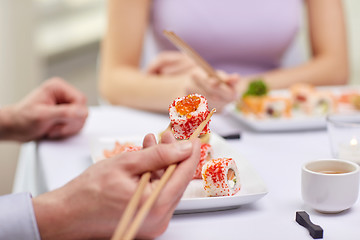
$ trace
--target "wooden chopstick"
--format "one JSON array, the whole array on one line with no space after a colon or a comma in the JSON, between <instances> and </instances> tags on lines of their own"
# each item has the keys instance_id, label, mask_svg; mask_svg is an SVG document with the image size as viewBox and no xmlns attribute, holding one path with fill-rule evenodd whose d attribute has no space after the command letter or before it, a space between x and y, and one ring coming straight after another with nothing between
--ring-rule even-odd
<instances>
[{"instance_id":1,"label":"wooden chopstick","mask_svg":"<svg viewBox=\"0 0 360 240\"><path fill-rule=\"evenodd\" d=\"M213 77L219 81L219 83L225 82L218 76L216 72L207 61L206 61L192 48L173 32L164 30L163 32L166 37L180 50L186 54L190 57L198 64L199 64L210 77Z\"/></svg>"},{"instance_id":2,"label":"wooden chopstick","mask_svg":"<svg viewBox=\"0 0 360 240\"><path fill-rule=\"evenodd\" d=\"M146 184L147 183L143 184L141 180L142 180L145 174L151 174L148 172L142 175L137 191L131 199L125 211L121 221L118 225L112 238L112 240L116 240L120 239L129 240L133 239L144 219L147 215L158 196L161 191L169 179L176 168L177 164L173 164L168 167L158 183L156 187L144 204L140 209L134 219L124 236L124 231L133 215L133 211L135 210ZM211 117L216 110L212 109L205 120L201 123L190 137L189 140L192 140L198 137L201 132L209 121ZM133 199L135 199L136 203L132 203ZM140 196L135 197L138 193ZM143 189L139 190L140 186ZM127 211L131 213L130 215ZM131 210L127 209L130 208ZM149 179L146 180L149 181Z\"/></svg>"}]
</instances>

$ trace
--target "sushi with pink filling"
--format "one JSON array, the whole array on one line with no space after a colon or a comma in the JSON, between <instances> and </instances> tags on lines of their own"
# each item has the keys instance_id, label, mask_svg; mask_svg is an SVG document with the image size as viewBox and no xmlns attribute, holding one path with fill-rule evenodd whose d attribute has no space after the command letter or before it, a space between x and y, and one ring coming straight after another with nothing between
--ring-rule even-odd
<instances>
[{"instance_id":1,"label":"sushi with pink filling","mask_svg":"<svg viewBox=\"0 0 360 240\"><path fill-rule=\"evenodd\" d=\"M231 196L235 194L239 191L241 187L240 183L239 174L235 161L231 158L219 158L217 159L213 159L205 163L202 170L202 176L204 187L205 193L206 191L207 196L211 197L220 196Z\"/></svg>"}]
</instances>

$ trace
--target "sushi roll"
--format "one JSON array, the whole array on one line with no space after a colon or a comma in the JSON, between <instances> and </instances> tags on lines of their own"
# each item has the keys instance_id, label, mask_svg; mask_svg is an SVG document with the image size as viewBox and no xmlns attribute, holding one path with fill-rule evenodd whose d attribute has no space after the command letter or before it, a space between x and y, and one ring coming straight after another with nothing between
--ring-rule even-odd
<instances>
[{"instance_id":1,"label":"sushi roll","mask_svg":"<svg viewBox=\"0 0 360 240\"><path fill-rule=\"evenodd\" d=\"M188 139L191 135L201 123L205 120L209 113L207 100L202 96L198 94L190 94L190 95L183 97L175 99L169 107L169 114L171 123L171 127L176 139L184 140L182 139ZM210 132L209 122L204 128L200 135L206 134Z\"/></svg>"},{"instance_id":2,"label":"sushi roll","mask_svg":"<svg viewBox=\"0 0 360 240\"><path fill-rule=\"evenodd\" d=\"M323 116L329 113L333 113L337 111L337 102L336 98L333 94L333 93L326 91L319 91L317 92L311 96L309 102L310 114L314 116Z\"/></svg>"},{"instance_id":3,"label":"sushi roll","mask_svg":"<svg viewBox=\"0 0 360 240\"><path fill-rule=\"evenodd\" d=\"M309 114L311 113L311 108L309 104L309 101L312 95L316 92L314 87L312 85L304 83L297 83L299 84L294 84L290 89L292 100L293 108L302 112L306 112L304 113Z\"/></svg>"},{"instance_id":4,"label":"sushi roll","mask_svg":"<svg viewBox=\"0 0 360 240\"><path fill-rule=\"evenodd\" d=\"M256 117L260 117L261 111L261 105L263 100L268 94L269 89L265 82L260 78L259 79L255 79L251 81L248 85L247 89L240 99L237 102L236 106L239 111L246 115L252 115Z\"/></svg>"},{"instance_id":5,"label":"sushi roll","mask_svg":"<svg viewBox=\"0 0 360 240\"><path fill-rule=\"evenodd\" d=\"M238 170L235 161L231 158L219 158L217 159L213 159L205 163L202 170L202 177L205 191L207 195L211 197L216 196L231 196L235 194L239 191L241 186L240 183Z\"/></svg>"},{"instance_id":6,"label":"sushi roll","mask_svg":"<svg viewBox=\"0 0 360 240\"><path fill-rule=\"evenodd\" d=\"M212 147L210 144L204 143L205 144L201 144L201 151L200 160L197 167L193 177L193 179L202 179L202 169L204 164L208 161L212 159L213 151Z\"/></svg>"},{"instance_id":7,"label":"sushi roll","mask_svg":"<svg viewBox=\"0 0 360 240\"><path fill-rule=\"evenodd\" d=\"M256 117L260 117L261 113L261 107L264 100L265 97L266 99L266 96L247 96L245 97L244 97L238 102L237 107L243 114L248 115L253 115Z\"/></svg>"},{"instance_id":8,"label":"sushi roll","mask_svg":"<svg viewBox=\"0 0 360 240\"><path fill-rule=\"evenodd\" d=\"M267 97L263 99L261 107L261 112L262 112L261 116L265 118L287 118L291 117L291 101L289 98L281 97Z\"/></svg>"}]
</instances>

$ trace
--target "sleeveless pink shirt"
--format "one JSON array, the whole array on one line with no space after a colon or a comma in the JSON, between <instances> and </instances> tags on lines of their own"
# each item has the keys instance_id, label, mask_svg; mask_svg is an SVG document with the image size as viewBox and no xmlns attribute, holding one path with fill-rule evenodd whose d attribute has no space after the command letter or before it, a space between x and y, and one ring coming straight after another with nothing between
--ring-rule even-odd
<instances>
[{"instance_id":1,"label":"sleeveless pink shirt","mask_svg":"<svg viewBox=\"0 0 360 240\"><path fill-rule=\"evenodd\" d=\"M156 45L159 50L172 50L177 49L162 35L164 29L173 31L192 47L216 69L223 70L229 73L235 72L243 75L261 73L279 67L284 54L294 39L301 22L303 0L184 0L153 0L153 4L150 19Z\"/></svg>"}]
</instances>

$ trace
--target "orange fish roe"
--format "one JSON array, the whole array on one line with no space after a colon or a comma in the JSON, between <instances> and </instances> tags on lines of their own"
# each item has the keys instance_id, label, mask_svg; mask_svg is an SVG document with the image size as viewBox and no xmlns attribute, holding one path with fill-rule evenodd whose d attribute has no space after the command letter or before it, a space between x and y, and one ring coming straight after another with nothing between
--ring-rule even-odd
<instances>
[{"instance_id":1,"label":"orange fish roe","mask_svg":"<svg viewBox=\"0 0 360 240\"><path fill-rule=\"evenodd\" d=\"M193 94L175 99L169 107L169 115L171 123L171 127L174 134L175 138L180 139L188 139L191 135L201 123L205 120L209 113L207 101L205 97L201 95L197 94ZM204 128L200 135L205 134L210 132L209 125L210 120Z\"/></svg>"},{"instance_id":2,"label":"orange fish roe","mask_svg":"<svg viewBox=\"0 0 360 240\"><path fill-rule=\"evenodd\" d=\"M223 183L224 180L223 169L224 168L223 163L222 161L216 161L216 163L214 159L214 165L210 166L207 170L207 175L208 173L211 177L213 182L215 183L219 182Z\"/></svg>"},{"instance_id":3,"label":"orange fish roe","mask_svg":"<svg viewBox=\"0 0 360 240\"><path fill-rule=\"evenodd\" d=\"M186 115L187 117L191 117L190 113L196 111L201 101L199 97L194 95L189 95L182 99L182 100L177 102L175 106L177 112L182 115Z\"/></svg>"}]
</instances>

